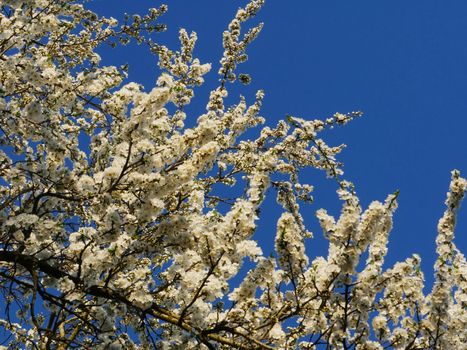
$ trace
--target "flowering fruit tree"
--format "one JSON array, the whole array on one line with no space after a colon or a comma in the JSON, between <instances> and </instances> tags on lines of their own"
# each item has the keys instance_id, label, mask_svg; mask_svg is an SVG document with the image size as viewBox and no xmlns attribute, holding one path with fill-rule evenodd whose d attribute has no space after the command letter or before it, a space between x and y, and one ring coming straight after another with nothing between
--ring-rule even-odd
<instances>
[{"instance_id":1,"label":"flowering fruit tree","mask_svg":"<svg viewBox=\"0 0 467 350\"><path fill-rule=\"evenodd\" d=\"M424 281L417 254L389 268L383 266L393 213L397 205L397 192L362 209L352 184L343 179L342 165L336 158L343 146L330 146L319 136L322 130L345 124L361 113L338 114L323 120L306 120L290 116L273 127L264 126L253 141L241 137L246 130L265 122L259 114L264 95L260 90L251 104L242 96L232 104L226 99L229 86L236 81L248 83L250 76L236 73L237 66L246 60L246 48L261 31L261 24L242 32L245 23L261 9L264 0L253 0L238 11L223 35L224 54L220 61L218 85L213 87L203 115L187 117L186 108L211 65L192 56L197 34L179 30L181 48L176 52L149 39L149 34L166 29L157 21L167 7L151 8L147 15L128 17L123 24L95 14L77 0L3 0L0 16L0 231L1 349L390 349L465 349L467 341L467 264L453 242L456 213L467 186L467 182L454 170L443 217L439 220L434 285L429 295L423 293ZM337 220L321 208L316 214L330 246L325 255L310 260L304 244L312 236L303 223L300 207L312 201L312 186L301 181L300 174L304 168L321 169L337 183L343 211ZM101 65L96 49L101 45L125 45L133 42L146 43L157 58L161 73L153 90L145 93L141 85L127 81L127 68ZM253 237L264 198L275 193L284 213L278 219L274 254L266 257ZM238 188L236 199L224 198L219 188ZM249 258L251 268L245 273L239 271ZM193 127L185 127L185 119L197 120Z\"/></svg>"}]
</instances>

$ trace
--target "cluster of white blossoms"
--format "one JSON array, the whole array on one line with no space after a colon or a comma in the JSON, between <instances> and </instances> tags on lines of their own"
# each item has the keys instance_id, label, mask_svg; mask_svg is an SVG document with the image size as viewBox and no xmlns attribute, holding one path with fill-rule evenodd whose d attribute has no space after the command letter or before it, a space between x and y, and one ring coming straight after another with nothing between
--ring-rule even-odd
<instances>
[{"instance_id":1,"label":"cluster of white blossoms","mask_svg":"<svg viewBox=\"0 0 467 350\"><path fill-rule=\"evenodd\" d=\"M204 115L187 115L186 108L211 67L193 56L197 36L182 29L179 33L181 48L176 52L147 38L149 33L165 29L156 21L168 8L149 9L148 15L127 17L122 26L114 19L97 16L76 0L3 0L0 15L0 301L0 349L105 349L337 349L376 350L391 349L465 349L467 342L467 267L465 258L453 243L456 213L467 186L467 182L454 170L444 216L439 220L434 289L427 296L417 254L387 269L384 262L393 213L397 206L397 193L389 195L384 203L374 202L364 211L351 183L342 179L342 165L336 158L344 146L328 146L319 133L357 118L361 113L338 114L323 120L306 120L290 116L273 127L263 127L256 138L246 139L242 133L265 122L259 114L265 94L259 90L251 103L241 95L234 104L227 91L230 83L251 81L249 75L235 73L239 65L247 59L246 48L259 35L262 23L246 31L242 27L257 14L265 1L253 0L239 10L223 35L224 53L220 61L219 84L212 89ZM313 185L300 181L302 168L320 169L336 181L343 211L337 220L321 208L316 215L330 246L328 251L312 260L304 248L313 235L306 229L300 208L313 202ZM122 84L126 77L126 67L101 66L98 45L124 45L132 41L145 42L158 57L160 73L153 88L147 93L137 83ZM255 233L265 197L274 193L283 212L278 220L275 234L275 252L270 255L257 244ZM185 127L185 119L196 120L193 127Z\"/></svg>"}]
</instances>

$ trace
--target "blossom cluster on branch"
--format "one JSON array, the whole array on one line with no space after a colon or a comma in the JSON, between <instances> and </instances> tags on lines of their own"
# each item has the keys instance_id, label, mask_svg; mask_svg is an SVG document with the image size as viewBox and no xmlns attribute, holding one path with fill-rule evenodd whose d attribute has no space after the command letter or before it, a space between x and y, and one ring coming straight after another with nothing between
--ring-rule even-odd
<instances>
[{"instance_id":1,"label":"blossom cluster on branch","mask_svg":"<svg viewBox=\"0 0 467 350\"><path fill-rule=\"evenodd\" d=\"M467 262L453 242L456 213L467 187L467 181L453 170L444 216L439 220L434 285L430 294L424 294L424 280L417 254L387 269L384 265L393 213L397 206L397 192L362 209L353 184L343 179L342 165L336 158L345 145L330 146L319 136L323 130L347 123L362 113L338 113L324 120L307 120L289 116L274 127L264 126L254 140L241 138L246 130L265 123L260 114L264 93L259 90L251 103L241 95L233 105L227 100L229 83L249 83L250 75L236 72L239 65L247 59L246 50L262 29L262 23L245 31L244 27L261 9L265 0L252 0L236 14L223 35L224 54L220 61L218 86L213 87L203 115L188 116L185 109L212 66L193 57L197 35L180 29L180 49L175 51L152 41L149 34L166 29L158 20L168 7L150 9L147 15L127 17L121 26L115 19L98 16L77 0L2 0L0 18L0 278L1 284L0 349L271 349L409 349L464 349L467 342ZM313 185L301 181L301 170L308 168L320 169L337 182L342 211L337 220L322 209L315 212L330 246L328 252L311 260L304 243L313 237L304 224L300 206L311 204ZM161 73L150 93L137 83L126 83L127 67L104 66L95 50L101 45L123 45L144 42L157 57ZM268 257L253 238L264 197L275 194L283 212L277 222L275 237L275 253ZM226 199L219 188L234 187L240 195ZM184 120L198 118L193 127L186 127ZM252 267L246 274L242 270L248 258Z\"/></svg>"}]
</instances>

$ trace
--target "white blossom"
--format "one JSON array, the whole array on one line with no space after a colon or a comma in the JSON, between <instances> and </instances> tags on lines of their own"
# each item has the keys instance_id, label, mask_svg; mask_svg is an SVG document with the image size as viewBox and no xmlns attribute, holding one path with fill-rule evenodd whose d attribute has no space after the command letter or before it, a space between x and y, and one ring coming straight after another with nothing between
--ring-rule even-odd
<instances>
[{"instance_id":1,"label":"white blossom","mask_svg":"<svg viewBox=\"0 0 467 350\"><path fill-rule=\"evenodd\" d=\"M253 96L237 96L231 84L251 81L250 76L237 70L247 59L248 46L260 34L262 23L246 29L264 4L264 0L252 0L239 9L223 34L218 82L211 87L202 114L188 107L212 66L195 57L196 33L179 29L180 48L176 51L151 40L146 34L165 28L157 20L167 9L166 5L151 10L145 15L128 16L123 25L113 18L99 17L83 4L61 0L7 0L0 14L0 145L0 273L3 303L0 325L5 336L0 349L181 349L342 349L463 349L467 341L467 262L454 241L456 216L467 185L458 171L453 171L444 214L439 222L436 243L435 283L428 296L417 253L387 268L385 264L398 191L364 208L357 195L357 186L343 178L343 168L338 156L346 145L329 146L322 138L322 131L346 124L362 113L338 113L323 119L308 120L292 116L256 131L252 129L266 122L260 113L265 94L261 89ZM129 80L126 67L107 66L96 51L100 44L125 45L132 41L146 44L158 57L157 66L147 68L156 83L146 88ZM309 228L314 176L308 169L321 170L337 184L337 199L342 202L341 213L334 218L324 207L315 213L329 246L327 253L316 251ZM275 232L267 232L261 219L277 221ZM275 197L280 214L267 210Z\"/></svg>"}]
</instances>

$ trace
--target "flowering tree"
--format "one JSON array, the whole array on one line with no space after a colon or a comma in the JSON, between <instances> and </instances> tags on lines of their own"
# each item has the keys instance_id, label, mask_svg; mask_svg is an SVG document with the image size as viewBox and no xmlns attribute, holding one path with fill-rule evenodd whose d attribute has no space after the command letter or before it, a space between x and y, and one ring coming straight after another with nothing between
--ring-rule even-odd
<instances>
[{"instance_id":1,"label":"flowering tree","mask_svg":"<svg viewBox=\"0 0 467 350\"><path fill-rule=\"evenodd\" d=\"M343 146L330 147L318 136L322 130L349 122L361 113L337 114L325 120L305 120L291 116L273 128L264 127L255 140L241 140L242 132L265 121L259 115L263 94L260 90L250 105L242 96L235 105L226 106L227 86L237 80L248 84L249 75L235 73L237 65L246 60L246 47L260 32L261 24L241 34L241 26L258 12L264 0L254 0L239 10L223 35L224 54L221 60L219 84L212 91L204 113L193 128L184 127L185 109L210 67L192 56L197 34L180 30L181 50L173 51L148 39L147 34L165 29L157 21L167 7L152 8L147 15L127 18L121 26L112 18L100 17L72 0L3 0L0 18L0 209L0 256L2 349L322 349L464 349L467 342L467 264L453 242L456 213L467 186L467 181L453 170L446 212L438 223L436 279L431 294L425 295L419 256L415 255L386 270L383 266L388 237L397 203L397 192L363 210L351 183L342 179L341 164L335 159ZM309 167L323 170L338 183L342 212L337 221L322 208L315 213L329 242L328 254L309 260L304 242L312 237L303 222L299 207L311 201L312 186L300 182L300 170ZM122 85L126 75L125 67L102 66L95 50L100 44L124 45L134 40L146 43L157 56L161 73L156 86L147 94L136 82ZM275 254L267 258L253 239L260 208L269 187L283 208L275 235ZM222 197L222 186L236 186L242 194L233 200ZM243 276L238 272L247 258L253 267Z\"/></svg>"}]
</instances>

